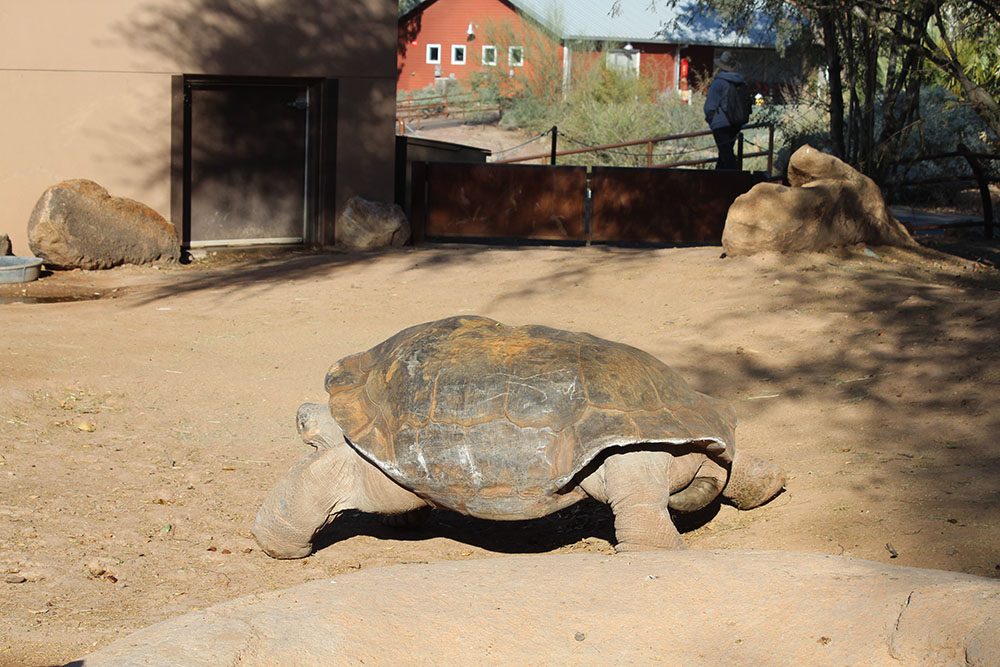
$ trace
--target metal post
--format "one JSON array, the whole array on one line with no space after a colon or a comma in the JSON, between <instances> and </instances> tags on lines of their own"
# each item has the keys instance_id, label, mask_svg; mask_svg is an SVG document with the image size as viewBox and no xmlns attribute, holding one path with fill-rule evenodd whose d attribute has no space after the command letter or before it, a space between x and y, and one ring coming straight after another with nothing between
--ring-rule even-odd
<instances>
[{"instance_id":1,"label":"metal post","mask_svg":"<svg viewBox=\"0 0 1000 667\"><path fill-rule=\"evenodd\" d=\"M966 145L959 143L957 149L968 162L978 183L982 201L984 223L984 237L987 239L993 239L993 220L992 201L987 181L982 167L974 155Z\"/></svg>"},{"instance_id":2,"label":"metal post","mask_svg":"<svg viewBox=\"0 0 1000 667\"><path fill-rule=\"evenodd\" d=\"M647 166L652 167L653 163L653 141L648 141L647 160Z\"/></svg>"},{"instance_id":3,"label":"metal post","mask_svg":"<svg viewBox=\"0 0 1000 667\"><path fill-rule=\"evenodd\" d=\"M550 164L555 166L557 157L557 141L558 131L557 126L553 125L550 131L551 133L551 153Z\"/></svg>"},{"instance_id":4,"label":"metal post","mask_svg":"<svg viewBox=\"0 0 1000 667\"><path fill-rule=\"evenodd\" d=\"M423 243L426 233L428 213L428 172L429 166L428 162L414 161L411 165L411 197L410 214L411 236L414 245Z\"/></svg>"},{"instance_id":5,"label":"metal post","mask_svg":"<svg viewBox=\"0 0 1000 667\"><path fill-rule=\"evenodd\" d=\"M744 139L742 131L741 130L738 134L737 147L738 148L737 152L738 166L739 170L743 170Z\"/></svg>"},{"instance_id":6,"label":"metal post","mask_svg":"<svg viewBox=\"0 0 1000 667\"><path fill-rule=\"evenodd\" d=\"M774 137L775 129L773 123L768 126L769 133L768 148L767 170L768 180L772 178L774 155Z\"/></svg>"}]
</instances>

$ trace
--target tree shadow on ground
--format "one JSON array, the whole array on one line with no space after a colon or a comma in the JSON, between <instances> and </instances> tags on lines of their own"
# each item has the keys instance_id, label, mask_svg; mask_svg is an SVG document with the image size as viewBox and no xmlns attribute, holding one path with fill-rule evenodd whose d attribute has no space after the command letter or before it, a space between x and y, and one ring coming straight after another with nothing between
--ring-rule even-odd
<instances>
[{"instance_id":1,"label":"tree shadow on ground","mask_svg":"<svg viewBox=\"0 0 1000 667\"><path fill-rule=\"evenodd\" d=\"M925 246L953 256L959 257L995 268L1000 268L1000 243L996 240L983 239L981 235L964 234L956 235L928 236L920 240Z\"/></svg>"},{"instance_id":2,"label":"tree shadow on ground","mask_svg":"<svg viewBox=\"0 0 1000 667\"><path fill-rule=\"evenodd\" d=\"M870 511L875 532L928 536L917 541L947 553L975 547L934 528L942 516L952 524L988 526L1000 513L1000 455L994 442L1000 418L990 407L1000 392L1000 284L997 272L930 251L904 251L879 248L879 259L854 251L806 266L792 262L767 266L756 284L775 291L762 310L727 309L705 325L702 337L686 355L696 362L679 370L698 389L734 401L743 421L737 435L756 428L757 445L780 453L783 462L800 476L790 484L809 494L812 502L822 504L825 497L850 497ZM741 338L746 348L718 346L715 339L732 330L749 332ZM802 479L814 465L835 475L822 480ZM986 553L974 573L996 575Z\"/></svg>"},{"instance_id":3,"label":"tree shadow on ground","mask_svg":"<svg viewBox=\"0 0 1000 667\"><path fill-rule=\"evenodd\" d=\"M168 297L207 291L223 291L234 294L246 291L266 290L268 285L327 278L388 259L403 257L413 260L400 273L431 267L467 266L473 271L483 255L491 253L515 253L538 246L500 246L461 244L420 244L422 245L362 252L332 252L295 249L260 251L247 250L222 253L215 261L193 264L181 270L176 277L148 291L138 302L143 305ZM503 294L503 299L522 299L534 296L555 286L573 284L599 268L591 264L557 269L526 287ZM570 248L549 248L569 259L574 257L573 252L597 252L602 263L611 262L622 264L648 259L648 251L600 246L589 250Z\"/></svg>"}]
</instances>

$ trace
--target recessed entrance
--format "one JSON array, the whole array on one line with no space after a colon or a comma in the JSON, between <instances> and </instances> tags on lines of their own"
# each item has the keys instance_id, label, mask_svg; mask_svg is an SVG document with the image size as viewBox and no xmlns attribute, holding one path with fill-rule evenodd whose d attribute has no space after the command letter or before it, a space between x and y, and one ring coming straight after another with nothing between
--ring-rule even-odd
<instances>
[{"instance_id":1,"label":"recessed entrance","mask_svg":"<svg viewBox=\"0 0 1000 667\"><path fill-rule=\"evenodd\" d=\"M191 248L221 246L296 245L316 241L316 228L320 125L323 81L296 79L254 79L207 77L184 77L183 210L182 244Z\"/></svg>"}]
</instances>

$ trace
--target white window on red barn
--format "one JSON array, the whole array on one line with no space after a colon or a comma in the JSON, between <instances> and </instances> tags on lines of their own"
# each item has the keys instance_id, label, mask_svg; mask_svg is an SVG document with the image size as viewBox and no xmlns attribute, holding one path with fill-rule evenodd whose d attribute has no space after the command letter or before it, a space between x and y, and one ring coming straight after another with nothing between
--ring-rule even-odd
<instances>
[{"instance_id":1,"label":"white window on red barn","mask_svg":"<svg viewBox=\"0 0 1000 667\"><path fill-rule=\"evenodd\" d=\"M623 49L615 49L609 50L606 54L606 65L609 70L617 71L623 74L639 75L639 52L628 45Z\"/></svg>"},{"instance_id":2,"label":"white window on red barn","mask_svg":"<svg viewBox=\"0 0 1000 667\"><path fill-rule=\"evenodd\" d=\"M426 48L426 62L429 64L439 64L441 61L441 44L428 44Z\"/></svg>"},{"instance_id":3,"label":"white window on red barn","mask_svg":"<svg viewBox=\"0 0 1000 667\"><path fill-rule=\"evenodd\" d=\"M508 60L510 65L519 67L524 65L524 52L522 46L510 46L508 50Z\"/></svg>"},{"instance_id":4,"label":"white window on red barn","mask_svg":"<svg viewBox=\"0 0 1000 667\"><path fill-rule=\"evenodd\" d=\"M466 64L466 45L452 45L451 54L451 63L457 65L462 65Z\"/></svg>"},{"instance_id":5,"label":"white window on red barn","mask_svg":"<svg viewBox=\"0 0 1000 667\"><path fill-rule=\"evenodd\" d=\"M482 64L490 66L495 66L497 63L497 50L495 45L484 45L482 48Z\"/></svg>"}]
</instances>

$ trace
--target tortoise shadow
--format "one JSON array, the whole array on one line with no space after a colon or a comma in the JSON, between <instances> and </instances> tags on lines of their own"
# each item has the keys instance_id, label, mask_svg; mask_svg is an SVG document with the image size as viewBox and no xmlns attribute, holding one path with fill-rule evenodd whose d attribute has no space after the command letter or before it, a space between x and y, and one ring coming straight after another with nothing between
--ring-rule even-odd
<instances>
[{"instance_id":1,"label":"tortoise shadow","mask_svg":"<svg viewBox=\"0 0 1000 667\"><path fill-rule=\"evenodd\" d=\"M433 510L424 524L411 527L386 525L380 515L355 511L345 512L315 538L313 547L317 552L355 536L368 536L386 540L415 541L443 538L496 553L509 554L539 554L570 546L591 538L603 540L612 545L616 544L613 513L608 505L591 499L586 499L547 516L529 520L499 521L475 518L447 510ZM718 498L700 511L674 515L675 524L682 535L700 528L718 514L721 504Z\"/></svg>"}]
</instances>

